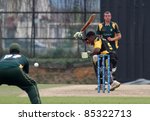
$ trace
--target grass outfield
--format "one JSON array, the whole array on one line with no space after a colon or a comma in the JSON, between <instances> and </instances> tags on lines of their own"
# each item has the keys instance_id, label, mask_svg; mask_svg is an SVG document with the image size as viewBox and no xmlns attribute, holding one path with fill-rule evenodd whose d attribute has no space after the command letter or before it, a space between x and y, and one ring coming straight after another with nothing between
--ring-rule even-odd
<instances>
[{"instance_id":1,"label":"grass outfield","mask_svg":"<svg viewBox=\"0 0 150 121\"><path fill-rule=\"evenodd\" d=\"M150 104L150 97L141 97L143 98L137 97L42 97L42 103L45 104ZM0 104L30 104L29 99L26 97L9 96L0 96Z\"/></svg>"},{"instance_id":2,"label":"grass outfield","mask_svg":"<svg viewBox=\"0 0 150 121\"><path fill-rule=\"evenodd\" d=\"M41 97L42 101L42 103L47 104L150 104L150 97L93 97L88 97L76 96L62 97L64 96L55 97L51 96L53 97ZM22 94L23 91L16 87L12 86L0 86L0 104L30 104L28 97L21 97L18 95ZM63 85L39 85L39 89L51 88L61 86L65 86Z\"/></svg>"}]
</instances>

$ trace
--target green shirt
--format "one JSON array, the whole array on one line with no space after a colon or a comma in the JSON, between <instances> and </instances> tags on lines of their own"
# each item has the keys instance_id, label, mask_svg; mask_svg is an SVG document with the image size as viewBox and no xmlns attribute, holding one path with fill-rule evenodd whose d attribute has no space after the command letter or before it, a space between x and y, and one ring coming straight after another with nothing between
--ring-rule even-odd
<instances>
[{"instance_id":1,"label":"green shirt","mask_svg":"<svg viewBox=\"0 0 150 121\"><path fill-rule=\"evenodd\" d=\"M4 55L0 60L0 70L6 69L10 69L15 67L19 67L22 68L25 73L29 73L29 63L27 59L24 55L16 54L6 54L8 55Z\"/></svg>"},{"instance_id":2,"label":"green shirt","mask_svg":"<svg viewBox=\"0 0 150 121\"><path fill-rule=\"evenodd\" d=\"M117 23L111 21L110 24L111 25L105 25L105 23L100 23L97 28L96 34L99 35L100 35L107 40L108 37L114 38L117 33L120 33L119 27L118 27ZM118 40L114 41L109 42L115 51L118 47Z\"/></svg>"}]
</instances>

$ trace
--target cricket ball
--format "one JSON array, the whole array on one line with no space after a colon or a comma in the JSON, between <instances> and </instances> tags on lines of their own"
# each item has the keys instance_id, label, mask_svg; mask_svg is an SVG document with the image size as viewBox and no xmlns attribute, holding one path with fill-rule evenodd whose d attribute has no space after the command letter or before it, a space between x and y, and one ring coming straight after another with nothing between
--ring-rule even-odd
<instances>
[{"instance_id":1,"label":"cricket ball","mask_svg":"<svg viewBox=\"0 0 150 121\"><path fill-rule=\"evenodd\" d=\"M39 67L39 63L35 62L34 65L34 67Z\"/></svg>"}]
</instances>

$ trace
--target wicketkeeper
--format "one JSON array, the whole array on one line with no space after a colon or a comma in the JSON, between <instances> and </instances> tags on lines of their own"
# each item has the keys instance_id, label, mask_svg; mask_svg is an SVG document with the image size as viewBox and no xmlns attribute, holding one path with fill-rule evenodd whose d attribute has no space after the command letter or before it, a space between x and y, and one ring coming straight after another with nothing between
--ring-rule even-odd
<instances>
[{"instance_id":1,"label":"wicketkeeper","mask_svg":"<svg viewBox=\"0 0 150 121\"><path fill-rule=\"evenodd\" d=\"M93 47L93 52L90 53L90 54L93 58L93 62L94 68L96 75L97 78L97 66L98 56L96 55L103 54L110 54L110 61L111 69L115 67L117 62L117 59L116 54L113 50L112 46L110 44L106 39L98 37L99 36L96 36L95 32L91 31L89 31L86 35L85 40L84 37L82 34L83 33L78 32L78 34L76 34L76 38L81 39L85 41L87 42L85 43L92 45ZM120 83L116 81L113 81L113 79L111 79L111 85L110 90L112 91L116 89L114 88L118 88L120 85ZM102 84L102 79L101 82Z\"/></svg>"},{"instance_id":2,"label":"wicketkeeper","mask_svg":"<svg viewBox=\"0 0 150 121\"><path fill-rule=\"evenodd\" d=\"M11 44L9 51L10 53L11 54L7 54L3 56L0 60L0 84L14 85L20 88L26 92L27 93L32 104L39 104L41 103L41 99L40 98L39 93L36 82L28 76L29 70L29 64L27 59L24 55L20 54L20 45L16 43Z\"/></svg>"}]
</instances>

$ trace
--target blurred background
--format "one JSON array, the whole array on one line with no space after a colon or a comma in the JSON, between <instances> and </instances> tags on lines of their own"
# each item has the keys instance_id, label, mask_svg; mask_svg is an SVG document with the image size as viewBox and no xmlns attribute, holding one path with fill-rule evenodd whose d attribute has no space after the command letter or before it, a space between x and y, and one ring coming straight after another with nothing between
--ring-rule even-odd
<instances>
[{"instance_id":1,"label":"blurred background","mask_svg":"<svg viewBox=\"0 0 150 121\"><path fill-rule=\"evenodd\" d=\"M22 45L25 52L27 54L31 57L39 56L54 57L77 57L79 54L79 49L84 49L84 45L82 48L82 42L78 41L73 38L73 34L78 31L80 31L80 29L85 23L89 17L93 12L97 14L96 21L98 22L100 19L100 0L43 0L0 0L0 8L1 15L0 13L1 23L1 35L0 33L1 41L1 46L2 52L9 47L9 46L13 41L18 42ZM95 29L97 24L95 24L95 26L91 26Z\"/></svg>"},{"instance_id":2,"label":"blurred background","mask_svg":"<svg viewBox=\"0 0 150 121\"><path fill-rule=\"evenodd\" d=\"M85 32L85 33L90 30L94 30L95 31L99 22L103 21L103 11L109 10L112 14L113 21L117 22L120 28L122 34L122 38L119 43L120 47L118 51L119 55L119 66L117 72L118 79L123 83L135 80L141 78L150 79L150 57L148 53L149 51L150 39L149 41L150 36L149 32L150 22L149 10L150 10L150 0L0 0L0 57L8 51L9 46L13 41L21 44L23 53L30 58L31 64L38 60L41 66L41 67L49 69L46 71L51 73L49 74L44 73L43 78L36 73L36 77L43 82L47 83L51 83L55 80L60 83L64 80L68 80L67 83L72 83L72 80L80 80L74 83L96 83L96 81L93 68L92 69L91 59L82 60L80 54L81 52L89 49L80 40L76 40L73 38L73 34L81 29L88 19L91 14L94 13L96 14L96 18L90 26ZM66 72L66 77L62 78L63 74L59 77L62 72ZM36 70L32 69L31 72L33 72L32 75L34 75ZM72 68L78 69L80 71L74 70L72 71ZM84 79L88 74L90 78ZM52 71L59 72L55 75ZM51 75L48 77L44 75ZM68 76L73 75L72 78ZM87 80L82 82L81 80Z\"/></svg>"}]
</instances>

